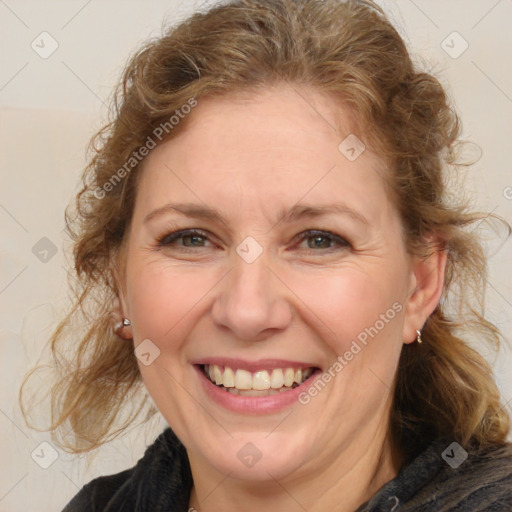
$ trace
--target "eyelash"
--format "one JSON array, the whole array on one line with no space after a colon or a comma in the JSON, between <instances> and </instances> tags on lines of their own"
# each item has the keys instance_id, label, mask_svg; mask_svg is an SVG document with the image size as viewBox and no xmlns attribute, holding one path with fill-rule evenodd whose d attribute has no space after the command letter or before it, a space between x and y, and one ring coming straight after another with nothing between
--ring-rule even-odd
<instances>
[{"instance_id":1,"label":"eyelash","mask_svg":"<svg viewBox=\"0 0 512 512\"><path fill-rule=\"evenodd\" d=\"M205 232L193 229L182 230L166 234L158 239L158 246L163 248L171 246L178 240L182 239L187 236L198 236L204 239L208 239L208 236ZM350 243L342 237L328 231L316 230L308 230L303 232L300 241L307 240L308 238L321 237L325 238L338 245L338 250L348 249L352 247ZM318 253L319 251L326 252L331 252L337 249L336 247L327 247L329 248L311 249L305 249L306 253L309 254ZM194 252L194 248L182 246L178 249L184 252ZM196 247L200 249L205 247Z\"/></svg>"}]
</instances>

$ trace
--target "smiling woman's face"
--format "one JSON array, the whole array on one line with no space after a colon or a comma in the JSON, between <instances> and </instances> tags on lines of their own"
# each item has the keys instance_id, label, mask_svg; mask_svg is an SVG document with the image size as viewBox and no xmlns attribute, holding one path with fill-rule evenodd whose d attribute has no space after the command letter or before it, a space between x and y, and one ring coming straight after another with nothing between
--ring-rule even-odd
<instances>
[{"instance_id":1,"label":"smiling woman's face","mask_svg":"<svg viewBox=\"0 0 512 512\"><path fill-rule=\"evenodd\" d=\"M126 270L121 285L123 314L131 320L135 347L145 340L152 363L139 365L145 385L159 410L186 447L193 467L203 467L216 474L258 480L294 478L325 470L343 456L344 464L358 464L361 448L386 439L394 378L402 344L414 340L419 320L408 308L416 283L412 262L405 249L398 215L384 188L384 164L367 150L352 162L337 147L350 132L337 133L333 104L316 91L298 91L282 86L245 100L233 97L201 99L191 115L190 124L180 135L154 149L144 163L126 249ZM205 364L228 387L280 388L285 390L232 393L210 382L204 372ZM292 373L288 369L318 372L295 389L280 378ZM304 405L304 393L330 368L334 377ZM327 210L322 215L307 208ZM182 237L168 236L180 230Z\"/></svg>"}]
</instances>

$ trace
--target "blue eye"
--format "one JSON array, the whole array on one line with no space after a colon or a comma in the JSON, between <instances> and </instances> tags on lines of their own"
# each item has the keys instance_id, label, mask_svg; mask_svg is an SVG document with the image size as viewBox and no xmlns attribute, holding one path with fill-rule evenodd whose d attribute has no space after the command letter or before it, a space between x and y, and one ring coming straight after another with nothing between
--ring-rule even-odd
<instances>
[{"instance_id":1,"label":"blue eye","mask_svg":"<svg viewBox=\"0 0 512 512\"><path fill-rule=\"evenodd\" d=\"M346 249L351 247L351 244L343 238L333 233L326 231L314 230L310 230L300 234L299 242L307 241L307 248L302 248L299 250L305 250L309 254L324 252L340 249ZM169 247L173 246L181 250L190 250L209 247L205 244L210 243L207 233L193 229L173 232L165 235L158 240L159 247ZM176 243L181 240L180 244Z\"/></svg>"}]
</instances>

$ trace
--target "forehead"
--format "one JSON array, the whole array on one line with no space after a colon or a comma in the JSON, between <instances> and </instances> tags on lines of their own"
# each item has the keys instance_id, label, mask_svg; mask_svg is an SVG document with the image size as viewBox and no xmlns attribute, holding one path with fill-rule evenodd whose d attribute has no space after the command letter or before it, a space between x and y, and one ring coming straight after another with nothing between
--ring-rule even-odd
<instances>
[{"instance_id":1,"label":"forehead","mask_svg":"<svg viewBox=\"0 0 512 512\"><path fill-rule=\"evenodd\" d=\"M340 200L377 217L389 206L384 184L385 164L379 157L367 150L353 161L353 153L347 153L347 144L340 145L348 136L357 153L364 147L356 145L364 139L364 134L353 133L354 125L348 112L328 96L312 90L281 86L253 94L201 98L191 114L186 126L177 136L156 147L145 160L137 196L138 208L146 211L170 201L194 201L214 206L218 209L229 208L232 215L249 208L255 215L258 208L264 210L289 208L302 199L309 203Z\"/></svg>"}]
</instances>

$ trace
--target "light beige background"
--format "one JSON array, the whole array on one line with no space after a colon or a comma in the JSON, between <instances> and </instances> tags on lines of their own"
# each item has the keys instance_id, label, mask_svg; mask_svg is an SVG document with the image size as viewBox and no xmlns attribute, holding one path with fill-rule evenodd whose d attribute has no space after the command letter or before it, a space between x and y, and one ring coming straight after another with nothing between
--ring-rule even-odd
<instances>
[{"instance_id":1,"label":"light beige background","mask_svg":"<svg viewBox=\"0 0 512 512\"><path fill-rule=\"evenodd\" d=\"M129 54L143 39L160 34L162 22L180 19L205 2L178 0L157 1L67 0L0 0L0 139L1 173L0 201L1 245L0 308L1 313L0 360L1 395L0 400L0 512L59 511L82 485L98 475L118 472L133 465L165 424L160 420L144 429L138 429L101 450L88 469L84 460L56 451L57 460L47 469L41 468L30 455L53 449L38 445L51 440L48 434L29 430L23 422L17 403L17 392L23 373L40 358L52 326L69 303L66 288L66 259L63 253L64 208L78 188L78 177L85 160L85 147L90 137L106 117L105 103ZM512 124L512 78L511 74L512 0L389 0L382 3L411 47L447 86L457 108L462 115L465 136L480 145L483 158L468 172L468 190L475 195L478 205L512 220L512 177L510 159ZM510 341L512 322L512 241L508 240L490 260L488 312ZM512 401L511 350L504 348L493 366L509 412ZM43 30L49 32L60 46L51 56L44 60L30 46ZM56 246L57 253L45 263L39 260L31 249L45 236ZM465 42L451 33L456 30L470 46L456 60L441 48L445 39L456 53Z\"/></svg>"}]
</instances>

